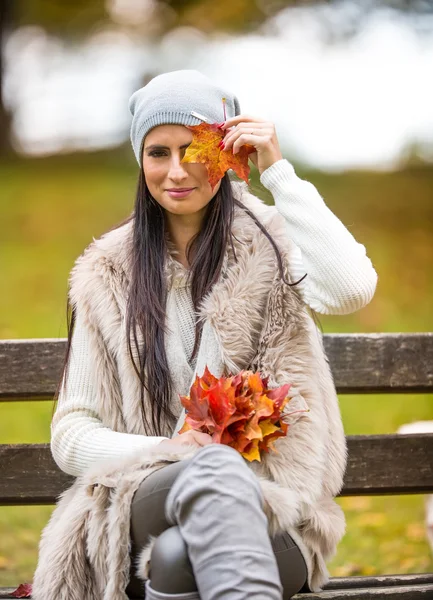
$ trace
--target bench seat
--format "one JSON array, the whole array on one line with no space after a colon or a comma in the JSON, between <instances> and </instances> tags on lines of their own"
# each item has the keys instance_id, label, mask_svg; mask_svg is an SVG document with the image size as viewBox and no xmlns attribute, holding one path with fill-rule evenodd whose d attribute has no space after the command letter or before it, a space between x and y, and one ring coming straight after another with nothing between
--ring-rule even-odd
<instances>
[{"instance_id":1,"label":"bench seat","mask_svg":"<svg viewBox=\"0 0 433 600\"><path fill-rule=\"evenodd\" d=\"M433 393L433 333L324 334L324 344L338 394ZM394 433L383 435L363 435L347 436L349 457L341 496L433 493L433 433L401 434ZM65 339L41 339L37 340L0 340L0 402L11 402L21 400L44 400L52 398L60 377L66 345ZM53 504L60 493L72 484L73 478L60 471L51 455L49 444L2 444L0 448L0 505L32 505ZM332 577L322 593L298 594L293 598L307 600L373 599L396 600L433 600L433 573L399 575ZM0 588L0 600L10 598L14 588Z\"/></svg>"},{"instance_id":2,"label":"bench seat","mask_svg":"<svg viewBox=\"0 0 433 600\"><path fill-rule=\"evenodd\" d=\"M372 599L378 600L383 598L387 600L430 600L433 596L433 574L413 574L409 575L392 575L373 577L362 577L358 576L346 577L332 577L322 593L309 593L297 594L292 597L296 600L340 600L352 598L362 600ZM12 593L15 588L0 588L0 600L13 599Z\"/></svg>"}]
</instances>

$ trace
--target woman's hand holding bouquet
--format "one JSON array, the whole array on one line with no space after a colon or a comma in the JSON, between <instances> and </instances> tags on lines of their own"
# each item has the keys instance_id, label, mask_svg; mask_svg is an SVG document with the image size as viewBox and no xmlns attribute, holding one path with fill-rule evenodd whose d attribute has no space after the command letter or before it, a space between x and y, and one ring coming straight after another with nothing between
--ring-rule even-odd
<instances>
[{"instance_id":1,"label":"woman's hand holding bouquet","mask_svg":"<svg viewBox=\"0 0 433 600\"><path fill-rule=\"evenodd\" d=\"M298 401L291 411L287 405L295 398L287 396L292 384L288 383L275 389L268 389L268 377L262 378L259 373L248 371L241 371L237 375L217 378L206 368L202 377L197 376L188 396L181 396L181 401L187 412L185 422L178 436L168 441L174 443L188 443L200 446L210 443L220 443L228 445L239 451L247 461L261 460L261 452L276 451L273 444L278 437L285 436L289 428L294 421L293 415L297 413L308 412L308 408L301 395L296 396Z\"/></svg>"}]
</instances>

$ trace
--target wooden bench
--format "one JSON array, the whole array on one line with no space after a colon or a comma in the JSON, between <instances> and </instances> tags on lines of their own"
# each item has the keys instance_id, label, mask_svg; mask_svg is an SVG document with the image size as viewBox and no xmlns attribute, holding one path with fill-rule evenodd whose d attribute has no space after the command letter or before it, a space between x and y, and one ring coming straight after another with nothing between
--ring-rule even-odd
<instances>
[{"instance_id":1,"label":"wooden bench","mask_svg":"<svg viewBox=\"0 0 433 600\"><path fill-rule=\"evenodd\" d=\"M325 349L330 362L338 392L346 394L375 393L433 393L433 333L409 334L329 334L324 336ZM433 492L433 434L392 435L348 435L349 460L341 496L403 494L417 494ZM66 344L64 339L39 339L35 340L8 340L0 342L0 400L6 402L28 399L36 401L52 397L60 375ZM0 505L30 505L53 504L60 493L73 482L73 478L60 471L52 459L49 444L17 444L13 445L0 445ZM331 578L324 592L317 594L298 594L296 598L310 599L373 598L424 600L433 598L433 573L418 574ZM0 590L0 598L11 598L12 587Z\"/></svg>"}]
</instances>

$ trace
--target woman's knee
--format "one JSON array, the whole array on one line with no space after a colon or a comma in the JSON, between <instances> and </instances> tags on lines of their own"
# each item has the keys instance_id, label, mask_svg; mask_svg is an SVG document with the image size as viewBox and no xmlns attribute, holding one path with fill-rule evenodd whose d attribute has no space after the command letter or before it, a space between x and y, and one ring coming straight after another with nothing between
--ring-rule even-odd
<instances>
[{"instance_id":1,"label":"woman's knee","mask_svg":"<svg viewBox=\"0 0 433 600\"><path fill-rule=\"evenodd\" d=\"M241 506L246 503L259 505L263 508L263 496L258 479L238 452L231 447L219 444L210 444L200 449L192 458L189 465L173 485L168 495L166 503L166 518L171 525L180 524L179 520L189 514L193 506L199 506L199 510L204 511L210 510L214 514L219 511L223 511L228 502L232 503L236 500Z\"/></svg>"},{"instance_id":2,"label":"woman's knee","mask_svg":"<svg viewBox=\"0 0 433 600\"><path fill-rule=\"evenodd\" d=\"M242 486L243 482L247 485L252 484L258 489L260 488L257 478L240 453L231 447L226 445L214 443L204 446L195 454L190 463L191 468L198 467L202 472L210 475L208 482L217 479L222 479L226 485L230 485L231 481L235 486Z\"/></svg>"},{"instance_id":3,"label":"woman's knee","mask_svg":"<svg viewBox=\"0 0 433 600\"><path fill-rule=\"evenodd\" d=\"M173 526L166 530L156 539L151 553L150 564L150 584L152 588L157 591L169 594L184 593L192 592L197 590L192 567L188 555L186 543L183 539L177 526Z\"/></svg>"},{"instance_id":4,"label":"woman's knee","mask_svg":"<svg viewBox=\"0 0 433 600\"><path fill-rule=\"evenodd\" d=\"M210 481L218 482L218 485L223 483L226 489L236 490L240 493L247 493L253 490L263 502L262 491L258 479L243 457L240 452L231 447L220 444L212 444L206 447L206 454L202 459L203 464L208 466L209 470L213 472L213 477ZM201 460L199 452L196 459Z\"/></svg>"}]
</instances>

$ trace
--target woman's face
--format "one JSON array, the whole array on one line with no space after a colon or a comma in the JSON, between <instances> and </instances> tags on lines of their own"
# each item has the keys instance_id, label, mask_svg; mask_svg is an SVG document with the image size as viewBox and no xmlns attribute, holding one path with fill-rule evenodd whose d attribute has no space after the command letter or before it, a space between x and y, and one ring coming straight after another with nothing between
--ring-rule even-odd
<instances>
[{"instance_id":1,"label":"woman's face","mask_svg":"<svg viewBox=\"0 0 433 600\"><path fill-rule=\"evenodd\" d=\"M142 165L147 186L154 199L167 211L175 215L191 215L197 213L203 217L208 204L220 187L221 181L212 189L208 179L208 173L204 164L198 163L181 163L187 147L192 141L193 133L186 127L182 125L167 124L155 127L148 133L144 141L142 157ZM188 193L170 193L170 190L188 189L192 190Z\"/></svg>"}]
</instances>

